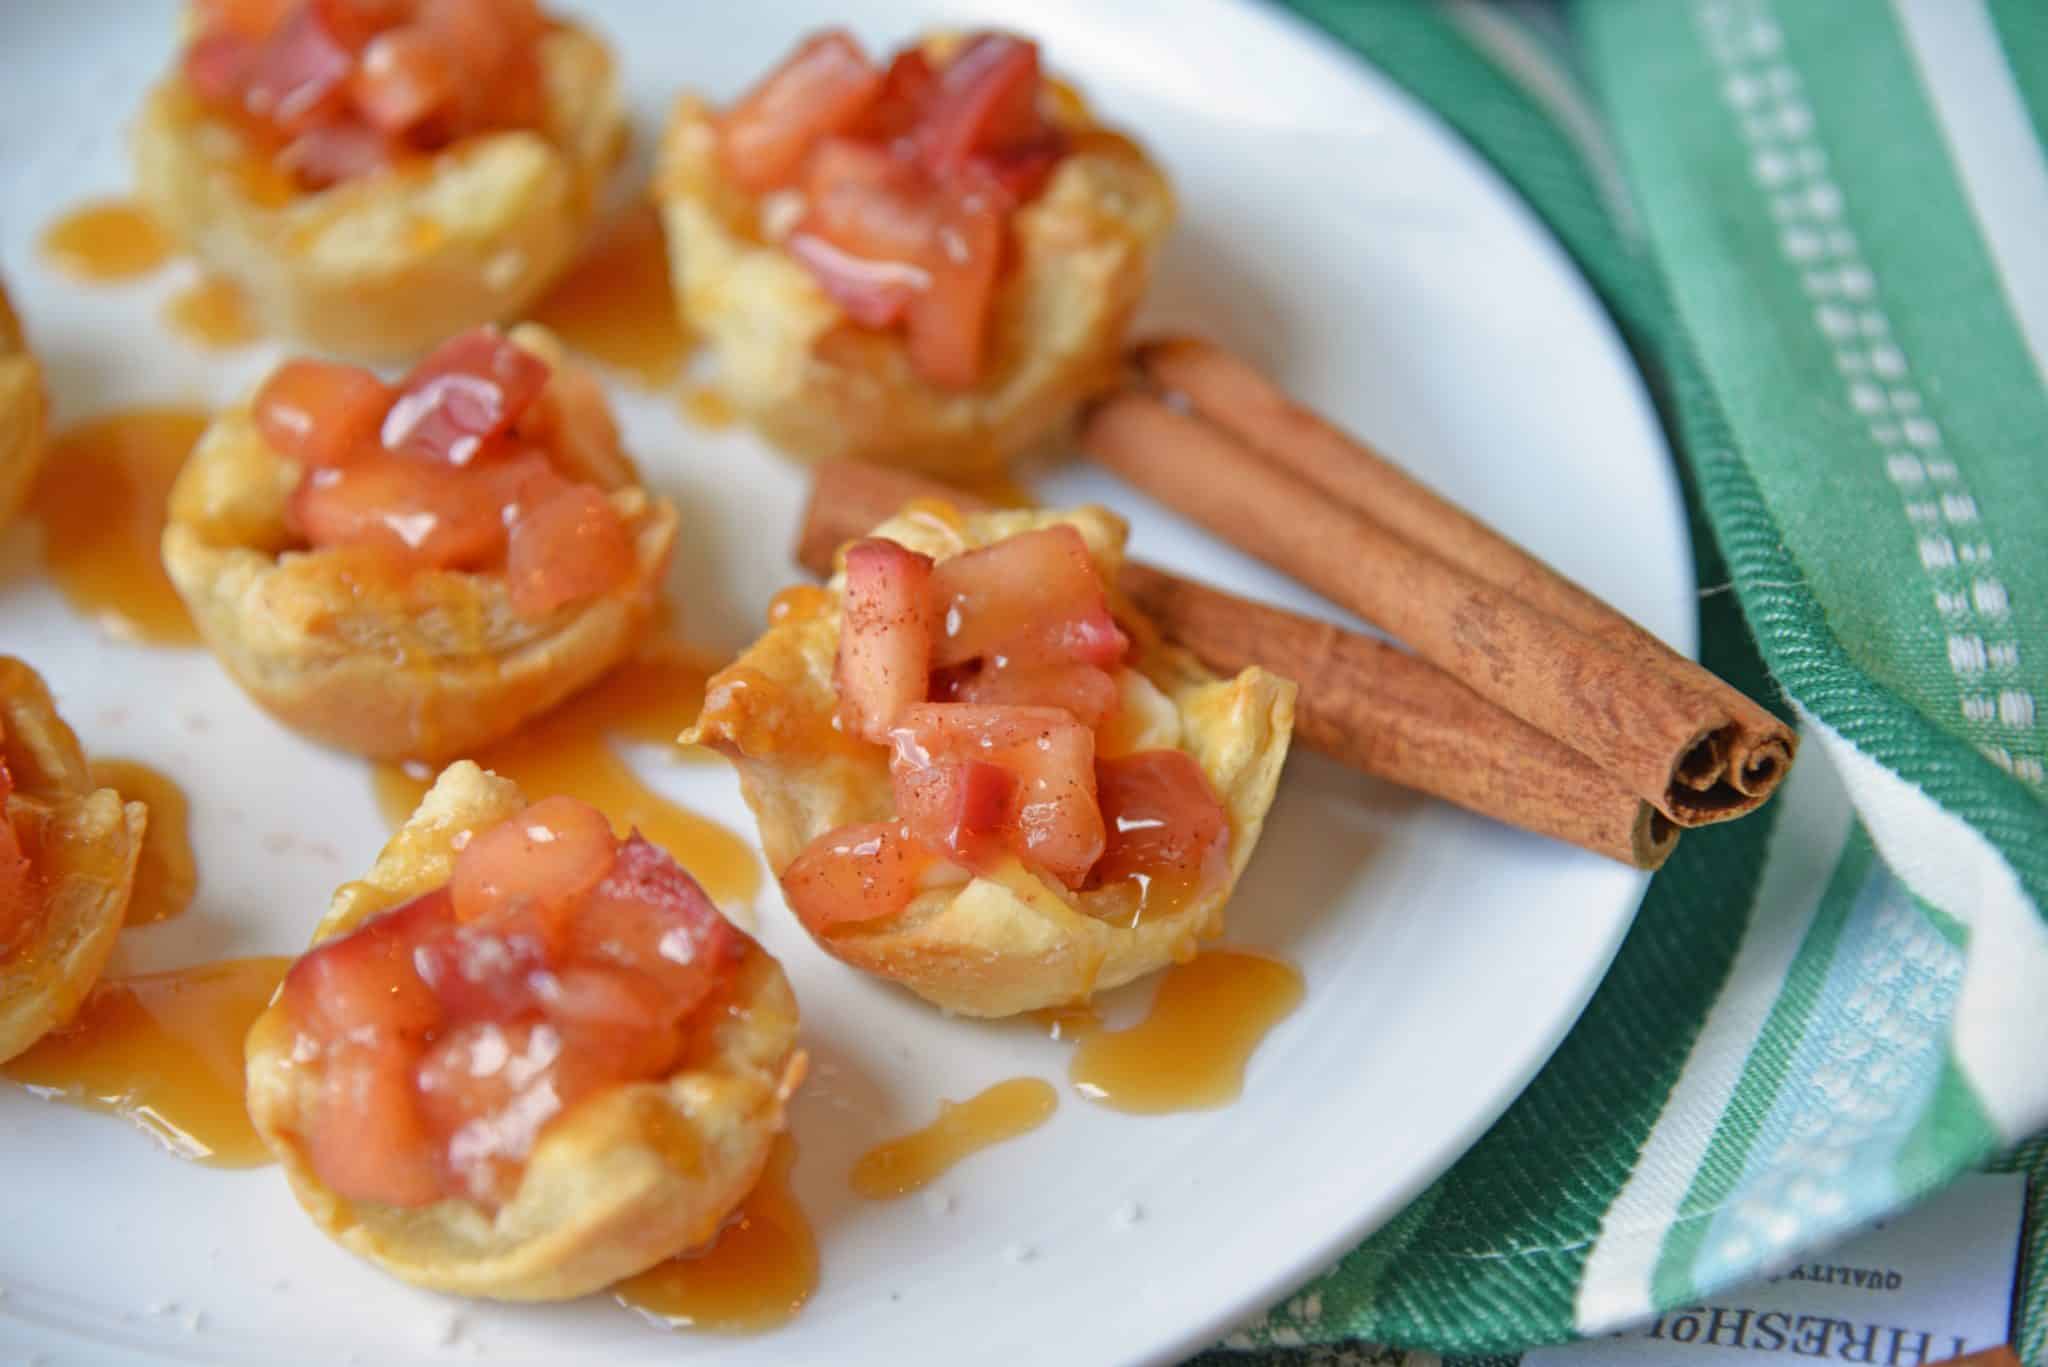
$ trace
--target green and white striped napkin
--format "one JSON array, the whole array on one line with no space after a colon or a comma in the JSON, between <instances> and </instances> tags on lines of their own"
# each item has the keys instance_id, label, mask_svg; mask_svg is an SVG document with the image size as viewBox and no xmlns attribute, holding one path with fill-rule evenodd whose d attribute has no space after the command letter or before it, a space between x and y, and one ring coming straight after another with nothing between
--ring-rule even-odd
<instances>
[{"instance_id":1,"label":"green and white striped napkin","mask_svg":"<svg viewBox=\"0 0 2048 1367\"><path fill-rule=\"evenodd\" d=\"M1583 1019L1532 1087L1458 1165L1363 1247L1226 1345L1275 1359L1330 1359L1297 1346L1376 1342L1473 1357L1610 1331L1779 1267L1981 1165L2029 1168L2037 1175L2013 1338L2027 1363L2048 1360L2048 1140L2022 1141L2048 1126L2048 789L2048 548L2048 7L2044 0L1579 0L1567 6L1454 0L1291 0L1293 7L1433 107L1528 197L1603 296L1649 377L1686 476L1700 577L1703 660L1755 696L1783 702L1807 738L1792 783L1758 818L1689 835L1649 893L1636 925ZM1401 1362L1406 1355L1353 1349L1338 1360Z\"/></svg>"}]
</instances>

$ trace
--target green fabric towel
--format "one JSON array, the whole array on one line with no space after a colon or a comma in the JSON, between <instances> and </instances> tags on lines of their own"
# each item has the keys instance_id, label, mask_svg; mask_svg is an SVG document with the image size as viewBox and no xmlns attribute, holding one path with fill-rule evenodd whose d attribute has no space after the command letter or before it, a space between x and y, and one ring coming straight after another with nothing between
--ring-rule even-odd
<instances>
[{"instance_id":1,"label":"green fabric towel","mask_svg":"<svg viewBox=\"0 0 2048 1367\"><path fill-rule=\"evenodd\" d=\"M1582 1020L1532 1087L1447 1175L1337 1267L1229 1340L1217 1360L1314 1358L1299 1346L1367 1341L1454 1355L1498 1354L1619 1328L1783 1265L1981 1165L2020 1166L2048 1180L2048 1101L2048 805L2048 516L2048 7L2035 0L1581 0L1566 7L1459 0L1291 0L1293 9L1387 73L1469 140L1544 218L1604 298L1656 396L1687 484L1701 592L1702 659L1798 721L1806 739L1793 784L1758 818L1689 835L1651 888L1632 932ZM2032 1219L2013 1336L2026 1362L2048 1361L2048 1218ZM1404 1353L1356 1349L1347 1360L1402 1362Z\"/></svg>"}]
</instances>

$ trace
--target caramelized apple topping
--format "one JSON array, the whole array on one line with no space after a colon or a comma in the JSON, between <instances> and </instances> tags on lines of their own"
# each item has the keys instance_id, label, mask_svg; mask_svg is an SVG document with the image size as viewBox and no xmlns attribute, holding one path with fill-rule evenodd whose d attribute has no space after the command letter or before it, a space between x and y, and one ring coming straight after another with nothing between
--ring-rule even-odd
<instances>
[{"instance_id":1,"label":"caramelized apple topping","mask_svg":"<svg viewBox=\"0 0 2048 1367\"><path fill-rule=\"evenodd\" d=\"M287 975L282 999L299 1034L294 1058L318 1071L317 1100L304 1132L311 1163L323 1182L347 1199L410 1207L455 1197L494 1209L511 1198L539 1137L582 1099L614 1086L661 1078L676 1067L691 1014L717 989L746 944L675 861L636 834L618 842L601 812L575 800L555 796L473 836L458 856L450 882L309 951Z\"/></svg>"},{"instance_id":2,"label":"caramelized apple topping","mask_svg":"<svg viewBox=\"0 0 2048 1367\"><path fill-rule=\"evenodd\" d=\"M181 58L184 80L205 107L230 119L305 190L321 189L481 132L539 126L545 101L537 47L549 24L533 0L201 0L199 29Z\"/></svg>"},{"instance_id":3,"label":"caramelized apple topping","mask_svg":"<svg viewBox=\"0 0 2048 1367\"><path fill-rule=\"evenodd\" d=\"M1036 45L1012 35L987 31L967 37L945 63L936 67L919 47L903 50L883 68L872 63L850 35L838 30L815 34L720 118L719 158L726 175L750 193L801 190L806 208L784 245L855 324L872 329L902 328L912 366L926 381L949 388L972 388L985 372L988 323L1014 211L1038 195L1068 147L1064 134L1046 114Z\"/></svg>"},{"instance_id":4,"label":"caramelized apple topping","mask_svg":"<svg viewBox=\"0 0 2048 1367\"><path fill-rule=\"evenodd\" d=\"M272 375L254 399L253 420L270 446L303 468L287 509L290 525L313 547L368 546L402 568L504 571L514 610L531 621L606 592L630 576L635 554L629 529L600 489L565 478L551 461L559 414L544 424L536 404L551 375L547 364L488 327L446 341L395 388L359 367L312 360L289 361Z\"/></svg>"},{"instance_id":5,"label":"caramelized apple topping","mask_svg":"<svg viewBox=\"0 0 2048 1367\"><path fill-rule=\"evenodd\" d=\"M1076 892L1125 885L1134 911L1184 900L1228 881L1229 817L1195 760L1179 750L1150 751L1099 761L1095 735L1119 705L1118 672L1129 649L1085 542L1074 527L1061 525L1019 534L938 562L885 539L867 539L847 548L837 664L841 728L889 748L895 820L835 829L813 841L782 875L783 890L800 919L814 930L869 924L898 914L923 890L1014 858L1058 885Z\"/></svg>"}]
</instances>

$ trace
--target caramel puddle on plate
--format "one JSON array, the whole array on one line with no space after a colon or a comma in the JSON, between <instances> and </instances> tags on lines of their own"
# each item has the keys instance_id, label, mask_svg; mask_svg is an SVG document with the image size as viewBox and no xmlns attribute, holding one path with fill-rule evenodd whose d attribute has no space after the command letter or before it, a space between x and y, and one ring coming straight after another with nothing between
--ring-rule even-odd
<instances>
[{"instance_id":1,"label":"caramel puddle on plate","mask_svg":"<svg viewBox=\"0 0 2048 1367\"><path fill-rule=\"evenodd\" d=\"M172 297L164 305L163 318L167 325L181 337L206 349L220 350L238 348L254 342L262 336L262 329L251 312L246 295L234 282L215 277L205 277Z\"/></svg>"},{"instance_id":2,"label":"caramel puddle on plate","mask_svg":"<svg viewBox=\"0 0 2048 1367\"><path fill-rule=\"evenodd\" d=\"M120 637L155 645L196 645L197 632L162 566L160 548L169 491L182 464L209 421L205 411L180 407L151 407L114 413L70 427L55 438L28 503L28 512L43 525L45 565L72 606Z\"/></svg>"},{"instance_id":3,"label":"caramel puddle on plate","mask_svg":"<svg viewBox=\"0 0 2048 1367\"><path fill-rule=\"evenodd\" d=\"M644 205L622 217L586 252L534 307L531 316L561 337L568 345L632 375L649 388L664 388L677 378L687 347L687 338L676 309L662 226L653 205Z\"/></svg>"},{"instance_id":4,"label":"caramel puddle on plate","mask_svg":"<svg viewBox=\"0 0 2048 1367\"><path fill-rule=\"evenodd\" d=\"M939 1115L930 1125L869 1150L852 1167L848 1180L854 1192L871 1200L891 1199L919 1190L974 1153L1037 1129L1053 1115L1059 1100L1054 1086L1036 1077L1018 1077L995 1084L964 1102L941 1101Z\"/></svg>"},{"instance_id":5,"label":"caramel puddle on plate","mask_svg":"<svg viewBox=\"0 0 2048 1367\"><path fill-rule=\"evenodd\" d=\"M180 1157L219 1167L252 1167L272 1160L252 1128L244 1103L244 1038L292 962L289 958L249 958L100 982L72 1022L0 1068L0 1075L51 1099L117 1114L143 1129Z\"/></svg>"},{"instance_id":6,"label":"caramel puddle on plate","mask_svg":"<svg viewBox=\"0 0 2048 1367\"><path fill-rule=\"evenodd\" d=\"M759 890L760 868L751 845L726 827L682 808L642 783L611 745L611 737L668 744L677 755L703 752L673 745L674 737L696 717L708 671L702 661L680 646L665 644L649 648L591 687L511 735L469 755L478 765L517 782L530 799L565 793L602 809L621 833L633 828L678 859L716 903L727 905L749 902ZM373 768L373 787L383 814L395 827L411 814L437 774L431 767L410 762Z\"/></svg>"},{"instance_id":7,"label":"caramel puddle on plate","mask_svg":"<svg viewBox=\"0 0 2048 1367\"><path fill-rule=\"evenodd\" d=\"M124 800L141 801L148 808L148 819L125 921L126 926L150 924L179 915L189 906L198 888L198 873L189 835L189 807L183 790L169 776L137 761L115 758L95 758L90 765L93 784L115 789Z\"/></svg>"},{"instance_id":8,"label":"caramel puddle on plate","mask_svg":"<svg viewBox=\"0 0 2048 1367\"><path fill-rule=\"evenodd\" d=\"M46 229L39 244L44 258L65 274L88 282L108 282L132 279L158 270L174 253L174 245L152 217L132 201L114 199L90 201L61 216Z\"/></svg>"},{"instance_id":9,"label":"caramel puddle on plate","mask_svg":"<svg viewBox=\"0 0 2048 1367\"><path fill-rule=\"evenodd\" d=\"M1224 1107L1234 1101L1242 1090L1245 1067L1267 1033L1294 1010L1304 995L1299 971L1279 960L1238 950L1211 949L1167 969L1148 1016L1126 1030L1106 1031L1087 1026L1068 1032L1079 1039L1069 1078L1081 1095L1113 1109L1142 1115Z\"/></svg>"},{"instance_id":10,"label":"caramel puddle on plate","mask_svg":"<svg viewBox=\"0 0 2048 1367\"><path fill-rule=\"evenodd\" d=\"M777 1137L758 1184L708 1246L665 1261L614 1286L613 1294L621 1304L673 1325L725 1333L759 1333L788 1323L816 1289L820 1269L815 1236L788 1183L797 1150L787 1134Z\"/></svg>"}]
</instances>

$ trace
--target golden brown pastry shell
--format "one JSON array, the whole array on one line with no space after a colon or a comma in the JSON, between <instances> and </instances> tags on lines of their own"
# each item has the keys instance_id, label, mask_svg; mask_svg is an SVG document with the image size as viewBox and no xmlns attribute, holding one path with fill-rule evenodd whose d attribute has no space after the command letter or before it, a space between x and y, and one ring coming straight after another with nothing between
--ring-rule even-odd
<instances>
[{"instance_id":1,"label":"golden brown pastry shell","mask_svg":"<svg viewBox=\"0 0 2048 1367\"><path fill-rule=\"evenodd\" d=\"M4 289L0 287L0 526L9 521L25 500L40 467L44 451L47 404L40 367L30 350Z\"/></svg>"},{"instance_id":2,"label":"golden brown pastry shell","mask_svg":"<svg viewBox=\"0 0 2048 1367\"><path fill-rule=\"evenodd\" d=\"M164 565L208 646L251 697L288 724L330 745L381 759L443 759L485 745L597 679L633 651L652 618L679 521L673 504L642 489L606 415L594 379L563 357L559 344L541 328L523 325L511 338L555 368L538 404L556 404L572 393L583 422L562 424L555 457L573 476L604 488L632 534L637 565L630 579L600 597L569 605L540 622L515 615L503 575L440 571L393 574L351 550L294 550L284 511L301 469L262 440L246 406L224 412L204 433L173 486L163 546Z\"/></svg>"},{"instance_id":3,"label":"golden brown pastry shell","mask_svg":"<svg viewBox=\"0 0 2048 1367\"><path fill-rule=\"evenodd\" d=\"M902 336L853 326L798 262L763 234L764 204L725 178L716 159L715 114L701 98L685 94L674 107L660 145L655 188L669 240L675 291L682 315L718 352L720 386L738 411L777 445L808 459L857 458L956 478L993 475L1008 458L1057 434L1082 398L1114 379L1125 331L1148 283L1151 264L1174 219L1173 195L1163 174L1133 141L1096 126L1073 91L1054 82L1053 99L1074 144L1046 188L1013 219L1013 248L991 324L986 375L970 390L933 386L913 372ZM943 54L951 40L933 39L926 50Z\"/></svg>"},{"instance_id":4,"label":"golden brown pastry shell","mask_svg":"<svg viewBox=\"0 0 2048 1367\"><path fill-rule=\"evenodd\" d=\"M31 857L44 893L42 916L30 939L0 959L0 1063L13 1057L71 1019L104 969L127 911L146 822L143 804L123 801L112 789L94 787L77 737L58 715L44 681L23 661L0 655L0 751L17 788L6 804L28 808L39 820L43 837Z\"/></svg>"},{"instance_id":5,"label":"golden brown pastry shell","mask_svg":"<svg viewBox=\"0 0 2048 1367\"><path fill-rule=\"evenodd\" d=\"M153 216L212 273L241 285L266 328L333 352L368 360L409 356L468 326L513 318L539 295L571 259L594 219L605 181L624 152L628 131L611 55L594 33L562 22L540 41L547 116L543 128L475 135L433 155L312 193L297 192L249 152L237 130L205 113L179 75L173 74L147 94L131 142L140 198Z\"/></svg>"},{"instance_id":6,"label":"golden brown pastry shell","mask_svg":"<svg viewBox=\"0 0 2048 1367\"><path fill-rule=\"evenodd\" d=\"M826 950L848 964L896 981L945 1009L971 1016L999 1016L1081 1000L1193 955L1200 940L1220 933L1228 897L1253 852L1292 737L1295 685L1255 667L1219 680L1184 651L1164 643L1128 602L1112 592L1112 611L1133 639L1132 670L1144 683L1126 678L1120 752L1178 746L1196 759L1231 817L1230 877L1226 884L1165 914L1148 914L1134 925L1113 891L1069 891L1014 862L961 885L925 890L899 917L812 934ZM822 611L785 617L708 685L704 712L685 740L715 746L733 759L771 867L779 876L813 838L848 823L884 820L895 815L885 750L849 738L833 727L841 577L834 577ZM1120 518L1097 506L1068 511L1005 511L959 518L940 508L918 509L884 523L874 533L939 559L1024 531L1064 522L1080 530L1106 584L1115 584L1126 532Z\"/></svg>"},{"instance_id":7,"label":"golden brown pastry shell","mask_svg":"<svg viewBox=\"0 0 2048 1367\"><path fill-rule=\"evenodd\" d=\"M324 1185L310 1165L300 1127L318 1090L317 1066L293 1062L294 1031L279 1001L258 1017L247 1039L247 1102L253 1126L280 1160L298 1202L321 1228L342 1245L406 1282L451 1294L517 1301L569 1299L600 1288L710 1239L759 1177L802 1071L796 1003L779 964L751 943L728 985L697 1011L684 1063L665 1080L620 1086L585 1100L556 1119L537 1142L513 1198L494 1214L459 1198L412 1210L346 1200ZM458 836L505 819L526 805L516 785L463 760L445 770L363 879L339 888L313 936L316 945L449 881Z\"/></svg>"}]
</instances>

